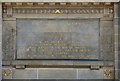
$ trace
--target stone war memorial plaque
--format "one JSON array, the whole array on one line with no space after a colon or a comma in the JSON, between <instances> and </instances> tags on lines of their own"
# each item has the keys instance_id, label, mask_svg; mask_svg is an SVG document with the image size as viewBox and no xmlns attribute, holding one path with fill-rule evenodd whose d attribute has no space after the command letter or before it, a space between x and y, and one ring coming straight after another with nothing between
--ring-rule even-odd
<instances>
[{"instance_id":1,"label":"stone war memorial plaque","mask_svg":"<svg viewBox=\"0 0 120 81\"><path fill-rule=\"evenodd\" d=\"M97 19L17 19L17 59L62 59L60 60L69 59L99 59L99 20Z\"/></svg>"}]
</instances>

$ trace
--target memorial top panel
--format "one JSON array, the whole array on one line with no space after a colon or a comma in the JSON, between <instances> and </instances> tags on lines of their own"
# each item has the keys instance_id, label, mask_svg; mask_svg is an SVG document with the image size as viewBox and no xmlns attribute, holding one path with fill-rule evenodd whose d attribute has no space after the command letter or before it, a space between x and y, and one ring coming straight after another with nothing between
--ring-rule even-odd
<instances>
[{"instance_id":1,"label":"memorial top panel","mask_svg":"<svg viewBox=\"0 0 120 81\"><path fill-rule=\"evenodd\" d=\"M20 59L98 59L99 57L99 20L97 19L88 20L86 19L75 19L69 20L65 19L63 20L47 19L43 20L37 19L39 20L33 19L28 19L22 20L24 19L18 19L17 22L17 29L18 27L17 34L17 58Z\"/></svg>"},{"instance_id":2,"label":"memorial top panel","mask_svg":"<svg viewBox=\"0 0 120 81\"><path fill-rule=\"evenodd\" d=\"M119 0L0 0L0 2L119 2Z\"/></svg>"}]
</instances>

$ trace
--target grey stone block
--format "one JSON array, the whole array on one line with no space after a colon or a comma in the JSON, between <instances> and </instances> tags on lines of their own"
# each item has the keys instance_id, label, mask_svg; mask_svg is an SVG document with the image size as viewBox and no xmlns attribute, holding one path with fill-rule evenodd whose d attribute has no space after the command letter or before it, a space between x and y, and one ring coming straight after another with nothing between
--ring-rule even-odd
<instances>
[{"instance_id":1,"label":"grey stone block","mask_svg":"<svg viewBox=\"0 0 120 81\"><path fill-rule=\"evenodd\" d=\"M120 70L120 58L118 61L118 65L117 65L119 70ZM120 72L120 71L119 71L119 72Z\"/></svg>"},{"instance_id":2,"label":"grey stone block","mask_svg":"<svg viewBox=\"0 0 120 81\"><path fill-rule=\"evenodd\" d=\"M114 35L118 35L119 33L118 26L116 25L114 25L114 33L115 31Z\"/></svg>"},{"instance_id":3,"label":"grey stone block","mask_svg":"<svg viewBox=\"0 0 120 81\"><path fill-rule=\"evenodd\" d=\"M14 69L13 72L12 77L13 75L13 79L37 79L37 69Z\"/></svg>"},{"instance_id":4,"label":"grey stone block","mask_svg":"<svg viewBox=\"0 0 120 81\"><path fill-rule=\"evenodd\" d=\"M120 60L120 51L118 51L118 60Z\"/></svg>"},{"instance_id":5,"label":"grey stone block","mask_svg":"<svg viewBox=\"0 0 120 81\"><path fill-rule=\"evenodd\" d=\"M118 71L118 77L120 80L120 68Z\"/></svg>"},{"instance_id":6,"label":"grey stone block","mask_svg":"<svg viewBox=\"0 0 120 81\"><path fill-rule=\"evenodd\" d=\"M39 69L38 72L38 78L43 79L76 79L77 75L77 73L75 69L58 69L60 68L56 69L52 68L54 69Z\"/></svg>"},{"instance_id":7,"label":"grey stone block","mask_svg":"<svg viewBox=\"0 0 120 81\"><path fill-rule=\"evenodd\" d=\"M120 45L120 35L118 35L118 42Z\"/></svg>"},{"instance_id":8,"label":"grey stone block","mask_svg":"<svg viewBox=\"0 0 120 81\"><path fill-rule=\"evenodd\" d=\"M114 25L118 25L119 24L118 21L119 23L119 18L114 18Z\"/></svg>"},{"instance_id":9,"label":"grey stone block","mask_svg":"<svg viewBox=\"0 0 120 81\"><path fill-rule=\"evenodd\" d=\"M104 78L103 75L104 74L102 69L100 70L93 70L85 69L81 69L79 70L78 71L78 79L103 79Z\"/></svg>"},{"instance_id":10,"label":"grey stone block","mask_svg":"<svg viewBox=\"0 0 120 81\"><path fill-rule=\"evenodd\" d=\"M104 27L109 27L113 26L113 21L110 20L108 23L107 19L105 22L105 20L100 22L102 22L101 26L102 25Z\"/></svg>"},{"instance_id":11,"label":"grey stone block","mask_svg":"<svg viewBox=\"0 0 120 81\"><path fill-rule=\"evenodd\" d=\"M118 51L120 51L120 43L118 46Z\"/></svg>"}]
</instances>

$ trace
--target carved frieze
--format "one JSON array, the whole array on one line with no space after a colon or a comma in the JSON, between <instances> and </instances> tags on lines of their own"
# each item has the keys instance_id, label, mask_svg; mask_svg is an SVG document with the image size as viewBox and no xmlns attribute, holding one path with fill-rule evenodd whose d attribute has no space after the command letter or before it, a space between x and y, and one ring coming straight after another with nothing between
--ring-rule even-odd
<instances>
[{"instance_id":1,"label":"carved frieze","mask_svg":"<svg viewBox=\"0 0 120 81\"><path fill-rule=\"evenodd\" d=\"M62 3L64 2L59 3L51 2L49 3L4 3L4 5L3 9L4 13L7 13L7 15L12 16L12 14L108 14L106 15L113 13L113 7L112 3L98 3L100 2L92 3L76 3L78 2L74 3L76 2L72 3L64 3L66 2ZM56 11L58 11L59 9L59 13L56 13Z\"/></svg>"},{"instance_id":2,"label":"carved frieze","mask_svg":"<svg viewBox=\"0 0 120 81\"><path fill-rule=\"evenodd\" d=\"M73 9L69 8L64 9L58 8L60 9L52 8L53 9L47 8L13 8L13 14L58 14L58 13L55 12L58 11L59 11L59 14L99 14L104 14L105 11L104 8L77 8ZM109 9L108 7L108 14L112 13L112 9Z\"/></svg>"}]
</instances>

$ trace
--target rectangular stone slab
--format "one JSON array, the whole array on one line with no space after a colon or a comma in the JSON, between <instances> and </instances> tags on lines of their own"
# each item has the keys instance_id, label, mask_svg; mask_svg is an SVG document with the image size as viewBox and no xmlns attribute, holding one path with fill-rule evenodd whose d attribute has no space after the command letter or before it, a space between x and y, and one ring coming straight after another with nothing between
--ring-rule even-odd
<instances>
[{"instance_id":1,"label":"rectangular stone slab","mask_svg":"<svg viewBox=\"0 0 120 81\"><path fill-rule=\"evenodd\" d=\"M97 19L69 19L71 20L65 19L25 19L18 19L17 22L17 59L99 59L99 20Z\"/></svg>"}]
</instances>

